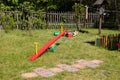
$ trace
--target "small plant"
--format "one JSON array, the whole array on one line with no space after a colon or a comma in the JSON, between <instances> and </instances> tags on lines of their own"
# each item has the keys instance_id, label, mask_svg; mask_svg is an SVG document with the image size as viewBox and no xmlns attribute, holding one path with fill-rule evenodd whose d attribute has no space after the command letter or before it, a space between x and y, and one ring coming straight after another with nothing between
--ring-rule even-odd
<instances>
[{"instance_id":1,"label":"small plant","mask_svg":"<svg viewBox=\"0 0 120 80\"><path fill-rule=\"evenodd\" d=\"M78 31L82 30L81 29L81 27L79 27L80 17L80 13L81 15L84 11L85 10L83 5L78 3L75 3L72 7L75 12L76 24Z\"/></svg>"},{"instance_id":2,"label":"small plant","mask_svg":"<svg viewBox=\"0 0 120 80\"><path fill-rule=\"evenodd\" d=\"M34 28L39 29L45 29L45 23L42 19L44 15L42 15L41 11L37 11L36 16L37 17L33 17L34 27Z\"/></svg>"},{"instance_id":3,"label":"small plant","mask_svg":"<svg viewBox=\"0 0 120 80\"><path fill-rule=\"evenodd\" d=\"M31 23L30 14L31 14L33 10L33 6L29 3L31 2L25 1L22 6L23 10L22 8L23 14L23 25L24 29L26 29L29 33L30 36L32 36L32 34L31 27L32 27Z\"/></svg>"},{"instance_id":4,"label":"small plant","mask_svg":"<svg viewBox=\"0 0 120 80\"><path fill-rule=\"evenodd\" d=\"M15 23L13 17L12 19L10 12L7 16L4 12L1 17L1 23L3 27L3 29L4 29L6 33L10 31L11 30L13 30Z\"/></svg>"}]
</instances>

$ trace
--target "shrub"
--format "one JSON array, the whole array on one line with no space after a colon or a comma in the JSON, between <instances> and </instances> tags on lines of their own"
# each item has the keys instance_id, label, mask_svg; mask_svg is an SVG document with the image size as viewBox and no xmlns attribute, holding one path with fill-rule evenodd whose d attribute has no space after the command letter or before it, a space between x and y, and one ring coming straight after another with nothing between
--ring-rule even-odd
<instances>
[{"instance_id":1,"label":"shrub","mask_svg":"<svg viewBox=\"0 0 120 80\"><path fill-rule=\"evenodd\" d=\"M13 29L15 24L14 19L9 15L11 14L7 15L4 13L3 12L1 19L1 23L3 27L3 29L4 29L6 33Z\"/></svg>"}]
</instances>

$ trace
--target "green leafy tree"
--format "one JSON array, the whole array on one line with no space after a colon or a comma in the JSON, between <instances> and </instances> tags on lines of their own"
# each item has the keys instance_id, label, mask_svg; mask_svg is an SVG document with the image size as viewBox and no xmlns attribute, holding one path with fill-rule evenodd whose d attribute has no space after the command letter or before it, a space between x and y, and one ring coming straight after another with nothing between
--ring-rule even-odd
<instances>
[{"instance_id":1,"label":"green leafy tree","mask_svg":"<svg viewBox=\"0 0 120 80\"><path fill-rule=\"evenodd\" d=\"M83 5L79 3L75 3L72 8L73 8L74 12L75 12L76 22L77 30L80 31L81 30L81 26L79 26L80 22L80 13L81 15L84 11L85 10Z\"/></svg>"}]
</instances>

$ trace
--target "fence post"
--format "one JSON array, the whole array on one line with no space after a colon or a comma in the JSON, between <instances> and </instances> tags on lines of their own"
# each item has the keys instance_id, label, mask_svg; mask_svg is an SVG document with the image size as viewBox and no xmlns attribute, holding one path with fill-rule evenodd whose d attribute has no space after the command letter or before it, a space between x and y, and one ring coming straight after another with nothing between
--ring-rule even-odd
<instances>
[{"instance_id":1,"label":"fence post","mask_svg":"<svg viewBox=\"0 0 120 80\"><path fill-rule=\"evenodd\" d=\"M17 14L17 30L19 26L18 25L19 21L18 20L18 11Z\"/></svg>"},{"instance_id":2,"label":"fence post","mask_svg":"<svg viewBox=\"0 0 120 80\"><path fill-rule=\"evenodd\" d=\"M84 23L85 28L87 28L87 25L86 25L88 17L88 6L86 4L85 8L86 8L85 12L85 16Z\"/></svg>"},{"instance_id":3,"label":"fence post","mask_svg":"<svg viewBox=\"0 0 120 80\"><path fill-rule=\"evenodd\" d=\"M0 38L2 34L2 25L0 23Z\"/></svg>"},{"instance_id":4,"label":"fence post","mask_svg":"<svg viewBox=\"0 0 120 80\"><path fill-rule=\"evenodd\" d=\"M48 29L48 12L46 7L46 29Z\"/></svg>"}]
</instances>

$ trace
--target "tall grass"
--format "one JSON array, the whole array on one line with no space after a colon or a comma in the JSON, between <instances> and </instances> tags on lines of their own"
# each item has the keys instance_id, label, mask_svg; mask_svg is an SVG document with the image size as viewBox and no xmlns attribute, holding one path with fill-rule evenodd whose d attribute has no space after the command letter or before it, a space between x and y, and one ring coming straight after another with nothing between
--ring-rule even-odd
<instances>
[{"instance_id":1,"label":"tall grass","mask_svg":"<svg viewBox=\"0 0 120 80\"><path fill-rule=\"evenodd\" d=\"M36 30L32 31L33 36L29 36L29 35L27 32L18 30L14 30L8 33L6 33L2 32L2 34L0 38L0 80L24 80L21 76L22 73L28 72L32 72L34 68L41 67L49 68L56 67L57 64L64 63L69 64L73 64L75 60L80 59L84 59L88 60L99 59L104 61L104 63L97 68L91 69L93 68L88 68L82 69L77 72L73 73L65 72L60 73L55 76L48 78L38 77L30 79L28 80L120 80L120 62L119 64L120 58L120 52L118 51L110 51L106 49L98 47L95 46L87 43L89 41L94 41L96 37L96 35L98 31L97 29L85 29L90 33L78 33L78 35L74 37L71 38L61 37L57 42L61 44L56 48L55 52L46 51L44 54L34 61L29 61L28 59L31 55L35 53L35 47L34 42L39 42L39 48L40 48L46 43L54 37L53 33L60 30L58 30L52 29L54 30ZM105 35L119 33L119 31L115 30L102 30L102 36L103 34Z\"/></svg>"}]
</instances>

